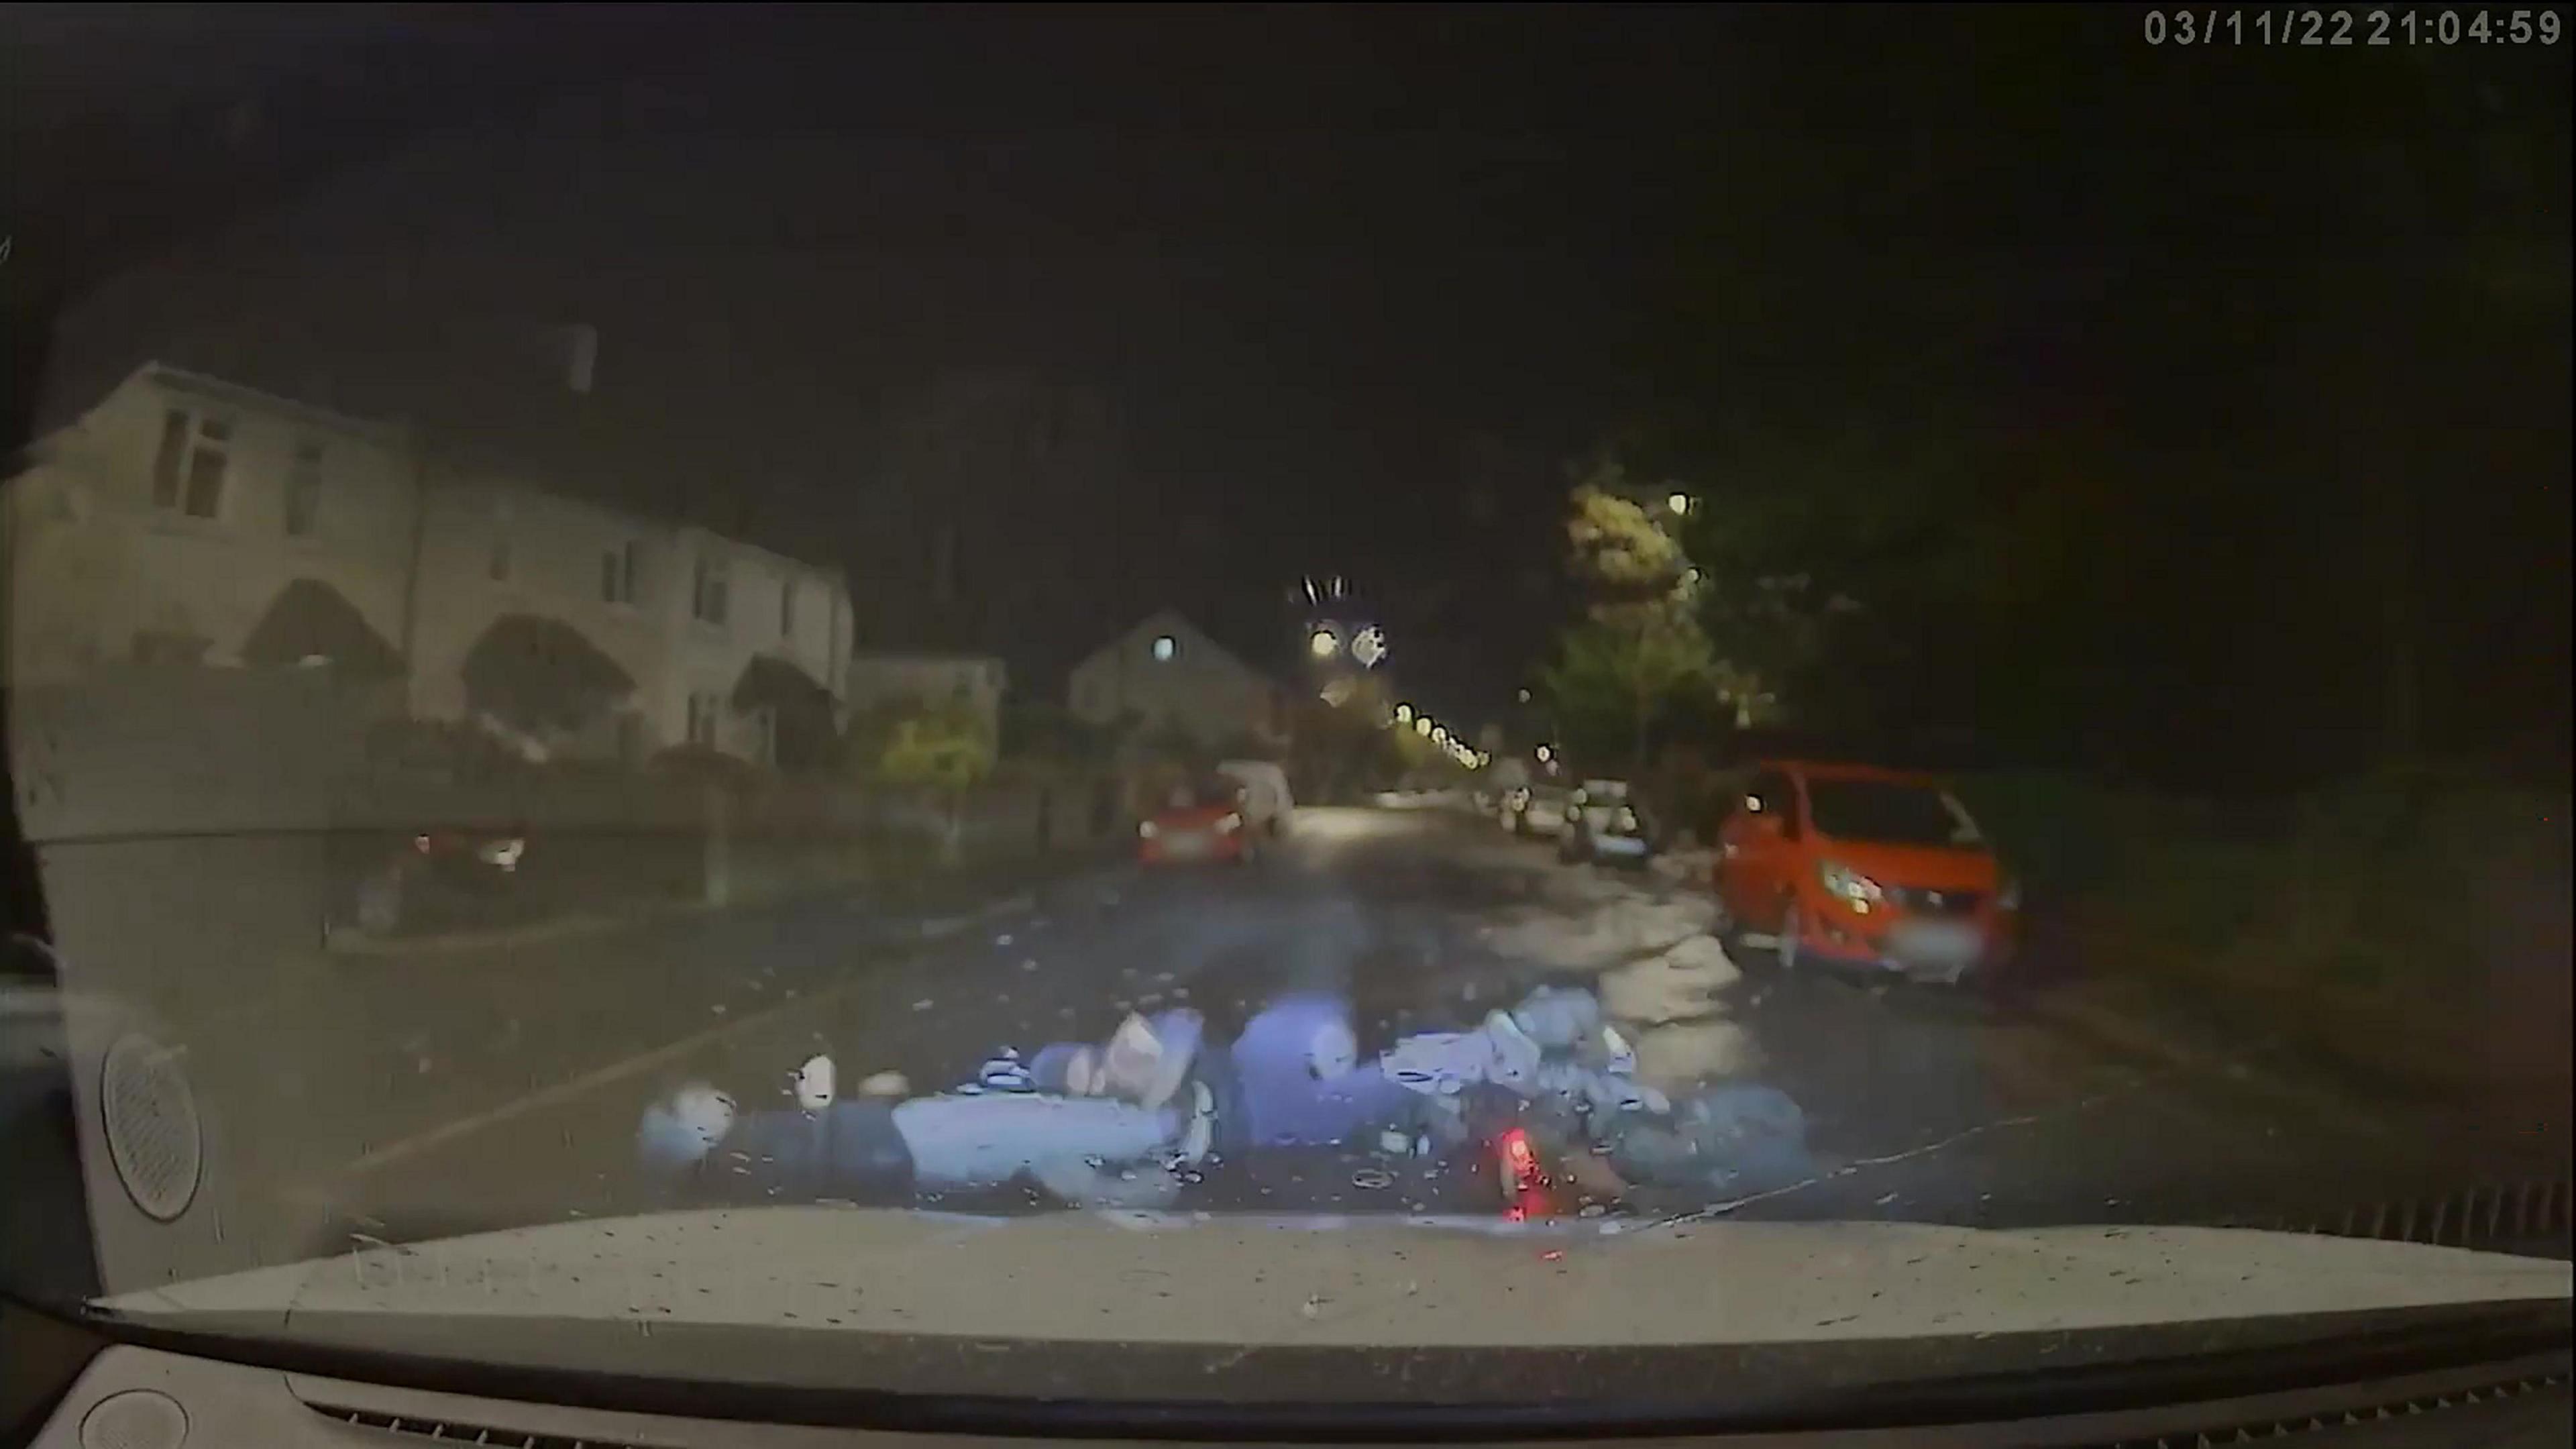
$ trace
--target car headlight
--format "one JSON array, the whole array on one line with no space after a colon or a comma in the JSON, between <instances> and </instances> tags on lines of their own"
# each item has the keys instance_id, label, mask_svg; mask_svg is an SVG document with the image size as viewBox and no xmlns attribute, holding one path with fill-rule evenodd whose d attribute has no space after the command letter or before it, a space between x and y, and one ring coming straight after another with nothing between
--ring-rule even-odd
<instances>
[{"instance_id":1,"label":"car headlight","mask_svg":"<svg viewBox=\"0 0 2576 1449\"><path fill-rule=\"evenodd\" d=\"M1884 892L1877 882L1842 864L1828 860L1819 864L1819 881L1827 892L1845 901L1855 912L1866 914L1884 899Z\"/></svg>"},{"instance_id":2,"label":"car headlight","mask_svg":"<svg viewBox=\"0 0 2576 1449\"><path fill-rule=\"evenodd\" d=\"M1220 818L1216 825L1220 833L1232 833L1240 829L1243 824L1242 816L1237 813L1230 813Z\"/></svg>"},{"instance_id":3,"label":"car headlight","mask_svg":"<svg viewBox=\"0 0 2576 1449\"><path fill-rule=\"evenodd\" d=\"M2007 911L2019 911L2022 903L2022 885L2016 877L2006 877L1997 896L1996 903L1999 909Z\"/></svg>"},{"instance_id":4,"label":"car headlight","mask_svg":"<svg viewBox=\"0 0 2576 1449\"><path fill-rule=\"evenodd\" d=\"M1146 820L1139 823L1138 828L1138 833L1141 838L1151 839L1159 835L1159 828L1153 820Z\"/></svg>"}]
</instances>

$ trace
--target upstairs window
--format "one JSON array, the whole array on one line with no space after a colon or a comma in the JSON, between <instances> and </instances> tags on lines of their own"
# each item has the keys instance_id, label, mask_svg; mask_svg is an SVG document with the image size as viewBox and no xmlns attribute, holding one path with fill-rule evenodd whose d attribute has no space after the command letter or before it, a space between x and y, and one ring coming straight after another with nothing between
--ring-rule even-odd
<instances>
[{"instance_id":1,"label":"upstairs window","mask_svg":"<svg viewBox=\"0 0 2576 1449\"><path fill-rule=\"evenodd\" d=\"M640 552L638 544L631 540L619 547L604 551L601 560L601 596L604 602L630 605L636 602Z\"/></svg>"},{"instance_id":2,"label":"upstairs window","mask_svg":"<svg viewBox=\"0 0 2576 1449\"><path fill-rule=\"evenodd\" d=\"M728 619L728 584L723 565L708 555L701 553L696 563L693 593L693 616L702 622L721 625Z\"/></svg>"},{"instance_id":3,"label":"upstairs window","mask_svg":"<svg viewBox=\"0 0 2576 1449\"><path fill-rule=\"evenodd\" d=\"M323 445L317 441L299 440L286 482L284 498L284 532L291 537L311 536L316 528L323 486Z\"/></svg>"},{"instance_id":4,"label":"upstairs window","mask_svg":"<svg viewBox=\"0 0 2576 1449\"><path fill-rule=\"evenodd\" d=\"M166 410L153 476L153 500L155 507L183 511L190 516L211 519L220 515L232 432L231 420L190 413L183 409Z\"/></svg>"}]
</instances>

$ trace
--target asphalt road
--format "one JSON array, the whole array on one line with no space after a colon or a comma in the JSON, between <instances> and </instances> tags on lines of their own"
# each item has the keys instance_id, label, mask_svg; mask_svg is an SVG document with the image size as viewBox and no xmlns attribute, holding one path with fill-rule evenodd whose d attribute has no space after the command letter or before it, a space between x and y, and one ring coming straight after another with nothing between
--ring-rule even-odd
<instances>
[{"instance_id":1,"label":"asphalt road","mask_svg":"<svg viewBox=\"0 0 2576 1449\"><path fill-rule=\"evenodd\" d=\"M1702 940L1707 898L1693 885L1639 872L1557 864L1546 844L1514 841L1482 821L1438 811L1308 809L1289 838L1254 866L1157 871L1095 866L921 916L851 899L693 918L570 941L470 950L343 968L307 1009L372 1025L339 1037L364 1053L377 1098L346 1165L293 1187L323 1240L355 1231L393 1240L632 1209L645 1203L629 1161L637 1115L651 1097L686 1079L713 1081L749 1106L785 1105L788 1072L817 1049L834 1056L843 1088L890 1069L925 1091L964 1079L993 1048L1102 1038L1128 1009L1187 1004L1204 1012L1217 1039L1282 989L1336 990L1353 1001L1365 1055L1408 1031L1465 1027L1544 981L1590 985L1637 1043L1642 1075L1673 1092L1713 1080L1757 1080L1785 1090L1806 1113L1816 1177L1759 1199L1682 1206L1744 1216L1927 1219L1993 1225L2079 1221L2320 1221L2476 1188L2566 1177L2563 1104L2360 1103L2252 1061L2119 1055L2026 1013L1946 993L1744 969ZM1197 1205L1307 1211L1455 1209L1409 1177L1387 1183L1328 1156L1238 1166Z\"/></svg>"}]
</instances>

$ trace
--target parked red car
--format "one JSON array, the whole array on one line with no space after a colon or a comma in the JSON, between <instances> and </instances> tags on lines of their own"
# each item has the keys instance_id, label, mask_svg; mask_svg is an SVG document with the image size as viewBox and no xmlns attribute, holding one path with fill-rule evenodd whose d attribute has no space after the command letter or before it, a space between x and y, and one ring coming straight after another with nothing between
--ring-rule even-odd
<instances>
[{"instance_id":1,"label":"parked red car","mask_svg":"<svg viewBox=\"0 0 2576 1449\"><path fill-rule=\"evenodd\" d=\"M1933 777L1861 765L1782 761L1759 764L1719 832L1719 854L1712 871L1730 945L1757 935L1771 938L1776 962L1787 970L1820 960L1951 984L1992 976L2008 963L2017 945L2020 899L2018 887L1960 802Z\"/></svg>"},{"instance_id":2,"label":"parked red car","mask_svg":"<svg viewBox=\"0 0 2576 1449\"><path fill-rule=\"evenodd\" d=\"M1148 865L1212 862L1239 864L1250 861L1256 849L1252 831L1247 830L1240 782L1220 776L1175 787L1160 807L1138 824L1139 862Z\"/></svg>"}]
</instances>

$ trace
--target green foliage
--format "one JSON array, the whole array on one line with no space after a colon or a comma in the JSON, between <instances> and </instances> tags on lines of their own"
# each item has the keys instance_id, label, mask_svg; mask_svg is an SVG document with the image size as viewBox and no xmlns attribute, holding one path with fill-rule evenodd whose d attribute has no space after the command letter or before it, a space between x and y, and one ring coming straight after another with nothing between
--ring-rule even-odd
<instances>
[{"instance_id":1,"label":"green foliage","mask_svg":"<svg viewBox=\"0 0 2576 1449\"><path fill-rule=\"evenodd\" d=\"M878 762L882 777L895 784L934 788L954 794L965 791L990 773L996 760L995 740L975 713L956 706L928 707L895 721Z\"/></svg>"},{"instance_id":2,"label":"green foliage","mask_svg":"<svg viewBox=\"0 0 2576 1449\"><path fill-rule=\"evenodd\" d=\"M1673 593L1689 564L1678 541L1666 530L1616 458L1598 460L1573 490L1567 528L1573 573L1594 594L1596 604L1656 603Z\"/></svg>"},{"instance_id":3,"label":"green foliage","mask_svg":"<svg viewBox=\"0 0 2576 1449\"><path fill-rule=\"evenodd\" d=\"M1688 632L1639 629L1589 620L1560 632L1556 657L1542 668L1539 678L1556 720L1561 742L1575 761L1587 764L1630 760L1656 716L1675 695L1691 690L1706 679L1709 666L1704 643Z\"/></svg>"},{"instance_id":4,"label":"green foliage","mask_svg":"<svg viewBox=\"0 0 2576 1449\"><path fill-rule=\"evenodd\" d=\"M1631 772L1643 768L1656 723L1728 689L1747 686L1746 671L1717 657L1694 609L1701 576L1668 524L1667 487L1638 485L1615 457L1604 455L1592 464L1571 492L1567 522L1568 567L1587 599L1584 619L1563 629L1539 677L1561 741L1578 761L1623 761Z\"/></svg>"}]
</instances>

